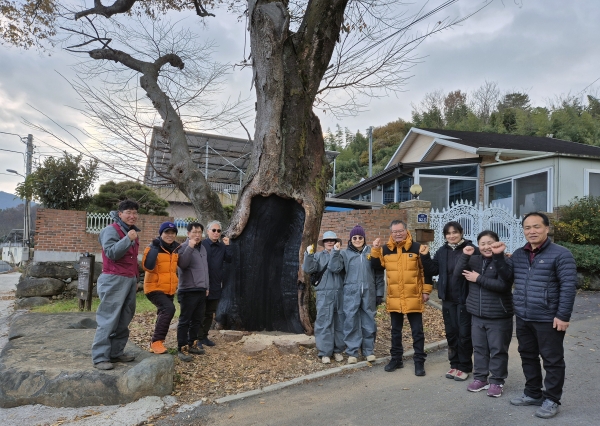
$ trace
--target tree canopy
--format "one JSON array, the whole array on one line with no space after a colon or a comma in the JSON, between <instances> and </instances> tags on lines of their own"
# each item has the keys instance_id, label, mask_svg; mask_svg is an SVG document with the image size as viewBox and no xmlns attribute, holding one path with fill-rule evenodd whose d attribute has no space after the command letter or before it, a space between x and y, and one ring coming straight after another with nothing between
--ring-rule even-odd
<instances>
[{"instance_id":1,"label":"tree canopy","mask_svg":"<svg viewBox=\"0 0 600 426\"><path fill-rule=\"evenodd\" d=\"M97 194L93 194L87 211L106 213L117 209L119 203L124 200L129 199L137 201L139 205L139 213L144 214L150 214L162 216L168 216L166 209L170 204L162 199L150 188L138 182L132 181L117 182L111 181L101 185Z\"/></svg>"}]
</instances>

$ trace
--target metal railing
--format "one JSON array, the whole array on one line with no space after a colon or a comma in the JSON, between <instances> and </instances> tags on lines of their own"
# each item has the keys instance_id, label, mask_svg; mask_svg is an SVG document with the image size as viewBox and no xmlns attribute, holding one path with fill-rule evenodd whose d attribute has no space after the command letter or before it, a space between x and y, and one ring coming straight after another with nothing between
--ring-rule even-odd
<instances>
[{"instance_id":1,"label":"metal railing","mask_svg":"<svg viewBox=\"0 0 600 426\"><path fill-rule=\"evenodd\" d=\"M102 229L109 225L113 223L113 221L109 213L98 213L86 212L86 232L93 234L99 234ZM175 218L174 222L177 227L178 231L178 236L187 236L187 227L189 223L197 221L197 219L193 218Z\"/></svg>"}]
</instances>

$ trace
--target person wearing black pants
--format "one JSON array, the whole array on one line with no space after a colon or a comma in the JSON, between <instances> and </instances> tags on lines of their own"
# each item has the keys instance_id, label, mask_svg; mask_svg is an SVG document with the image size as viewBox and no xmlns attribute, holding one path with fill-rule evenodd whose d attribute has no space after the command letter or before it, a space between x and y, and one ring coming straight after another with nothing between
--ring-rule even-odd
<instances>
[{"instance_id":1,"label":"person wearing black pants","mask_svg":"<svg viewBox=\"0 0 600 426\"><path fill-rule=\"evenodd\" d=\"M407 313L406 315L410 325L413 342L414 355L413 358L415 364L424 363L427 356L424 349L425 339L423 328L423 324L422 313L415 312L413 313ZM404 319L404 313L390 312L391 326L392 331L391 338L391 349L390 353L392 359L402 360L403 356L402 334Z\"/></svg>"},{"instance_id":2,"label":"person wearing black pants","mask_svg":"<svg viewBox=\"0 0 600 426\"><path fill-rule=\"evenodd\" d=\"M202 239L203 227L200 223L195 222L189 224L187 228L188 239L182 244L179 251L178 268L179 278L178 301L180 305L180 316L177 331L178 349L178 357L185 362L191 361L192 357L185 353L186 349L189 354L200 355L205 353L202 344L198 341L206 306L206 298L208 291L209 281L207 255L206 249L201 243Z\"/></svg>"}]
</instances>

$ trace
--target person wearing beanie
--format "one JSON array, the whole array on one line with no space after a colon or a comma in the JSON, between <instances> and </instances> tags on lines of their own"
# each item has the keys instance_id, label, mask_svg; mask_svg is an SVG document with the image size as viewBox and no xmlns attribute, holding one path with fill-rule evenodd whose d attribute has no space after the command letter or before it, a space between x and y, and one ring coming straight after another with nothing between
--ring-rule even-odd
<instances>
[{"instance_id":1,"label":"person wearing beanie","mask_svg":"<svg viewBox=\"0 0 600 426\"><path fill-rule=\"evenodd\" d=\"M334 246L328 268L333 273L339 274L345 272L343 287L344 339L348 356L348 364L358 363L359 349L368 361L375 361L374 349L376 329L375 317L377 302L383 300L384 283L382 270L373 270L371 263L371 248L365 243L366 237L365 230L358 224L351 231L347 249L340 250L341 245L338 241Z\"/></svg>"},{"instance_id":2,"label":"person wearing beanie","mask_svg":"<svg viewBox=\"0 0 600 426\"><path fill-rule=\"evenodd\" d=\"M162 354L166 353L167 349L164 345L171 321L176 311L173 300L178 287L177 266L178 258L177 249L179 244L175 239L177 235L177 228L173 222L163 222L159 228L159 237L153 240L150 246L145 249L142 261L142 266L145 272L144 283L144 292L146 296L157 308L157 318L153 335L151 339L150 348L151 352Z\"/></svg>"},{"instance_id":3,"label":"person wearing beanie","mask_svg":"<svg viewBox=\"0 0 600 426\"><path fill-rule=\"evenodd\" d=\"M322 239L318 240L318 245L325 249L315 254L314 245L308 246L304 257L303 268L304 273L311 274L311 282L315 287L317 312L314 329L315 340L319 358L325 364L330 364L332 355L338 363L344 360L342 353L345 347L343 329L344 319L342 299L343 276L338 273L334 273L327 268L331 258L335 243L341 243L341 239L332 231L325 231Z\"/></svg>"}]
</instances>

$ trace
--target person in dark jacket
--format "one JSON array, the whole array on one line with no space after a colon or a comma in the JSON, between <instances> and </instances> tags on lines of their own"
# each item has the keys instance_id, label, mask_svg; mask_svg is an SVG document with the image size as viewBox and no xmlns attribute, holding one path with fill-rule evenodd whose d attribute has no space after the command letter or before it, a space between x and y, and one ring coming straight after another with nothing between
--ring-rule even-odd
<instances>
[{"instance_id":1,"label":"person in dark jacket","mask_svg":"<svg viewBox=\"0 0 600 426\"><path fill-rule=\"evenodd\" d=\"M229 243L229 238L225 236L220 240L222 229L221 222L212 220L207 224L207 237L202 243L207 252L208 267L209 273L209 291L207 297L205 312L203 323L199 332L199 342L201 345L214 346L214 342L208 338L208 333L211 327L214 316L217 310L222 291L223 273L224 262L231 263L232 259L232 252Z\"/></svg>"},{"instance_id":2,"label":"person in dark jacket","mask_svg":"<svg viewBox=\"0 0 600 426\"><path fill-rule=\"evenodd\" d=\"M471 338L471 317L466 308L466 302L468 290L464 277L460 276L455 280L453 275L457 261L466 246L473 246L472 241L463 239L463 229L459 222L451 221L444 226L443 231L446 241L444 245L438 249L432 259L429 254L429 246L421 245L420 249L421 259L426 275L439 276L437 288L439 297L442 301L442 310L448 347L448 356L451 368L446 374L446 378L462 381L466 381L473 367L472 359L473 349ZM477 248L474 253L479 254Z\"/></svg>"},{"instance_id":3,"label":"person in dark jacket","mask_svg":"<svg viewBox=\"0 0 600 426\"><path fill-rule=\"evenodd\" d=\"M187 240L179 247L178 268L179 283L177 297L180 307L180 315L177 329L178 351L178 357L186 363L193 359L189 354L199 355L206 353L198 341L198 335L204 316L209 283L209 278L206 248L201 244L204 228L200 223L192 222L187 225ZM186 349L188 354L184 354Z\"/></svg>"},{"instance_id":4,"label":"person in dark jacket","mask_svg":"<svg viewBox=\"0 0 600 426\"><path fill-rule=\"evenodd\" d=\"M475 248L469 246L463 247L463 254L459 257L454 273L454 281L458 280L462 274L468 283L469 288L466 303L467 310L472 316L471 336L474 350L474 381L467 387L468 391L477 392L487 389L487 395L491 397L500 397L508 374L508 351L513 331L512 281L502 279L498 274L492 258L492 244L499 241L498 235L490 230L485 230L479 234L477 238L480 255L474 255Z\"/></svg>"},{"instance_id":5,"label":"person in dark jacket","mask_svg":"<svg viewBox=\"0 0 600 426\"><path fill-rule=\"evenodd\" d=\"M531 405L542 406L534 413L538 418L553 418L558 412L565 376L564 348L563 343L573 308L576 293L577 273L575 260L569 250L553 243L548 239L549 227L549 219L544 213L533 212L523 216L522 225L527 244L522 248L517 249L509 259L505 259L503 255L505 244L501 242L492 244L493 256L500 275L505 279L514 279L513 301L516 318L516 333L522 366L526 381L523 395L510 401L512 405L523 406ZM546 374L543 379L539 356L541 356Z\"/></svg>"}]
</instances>

